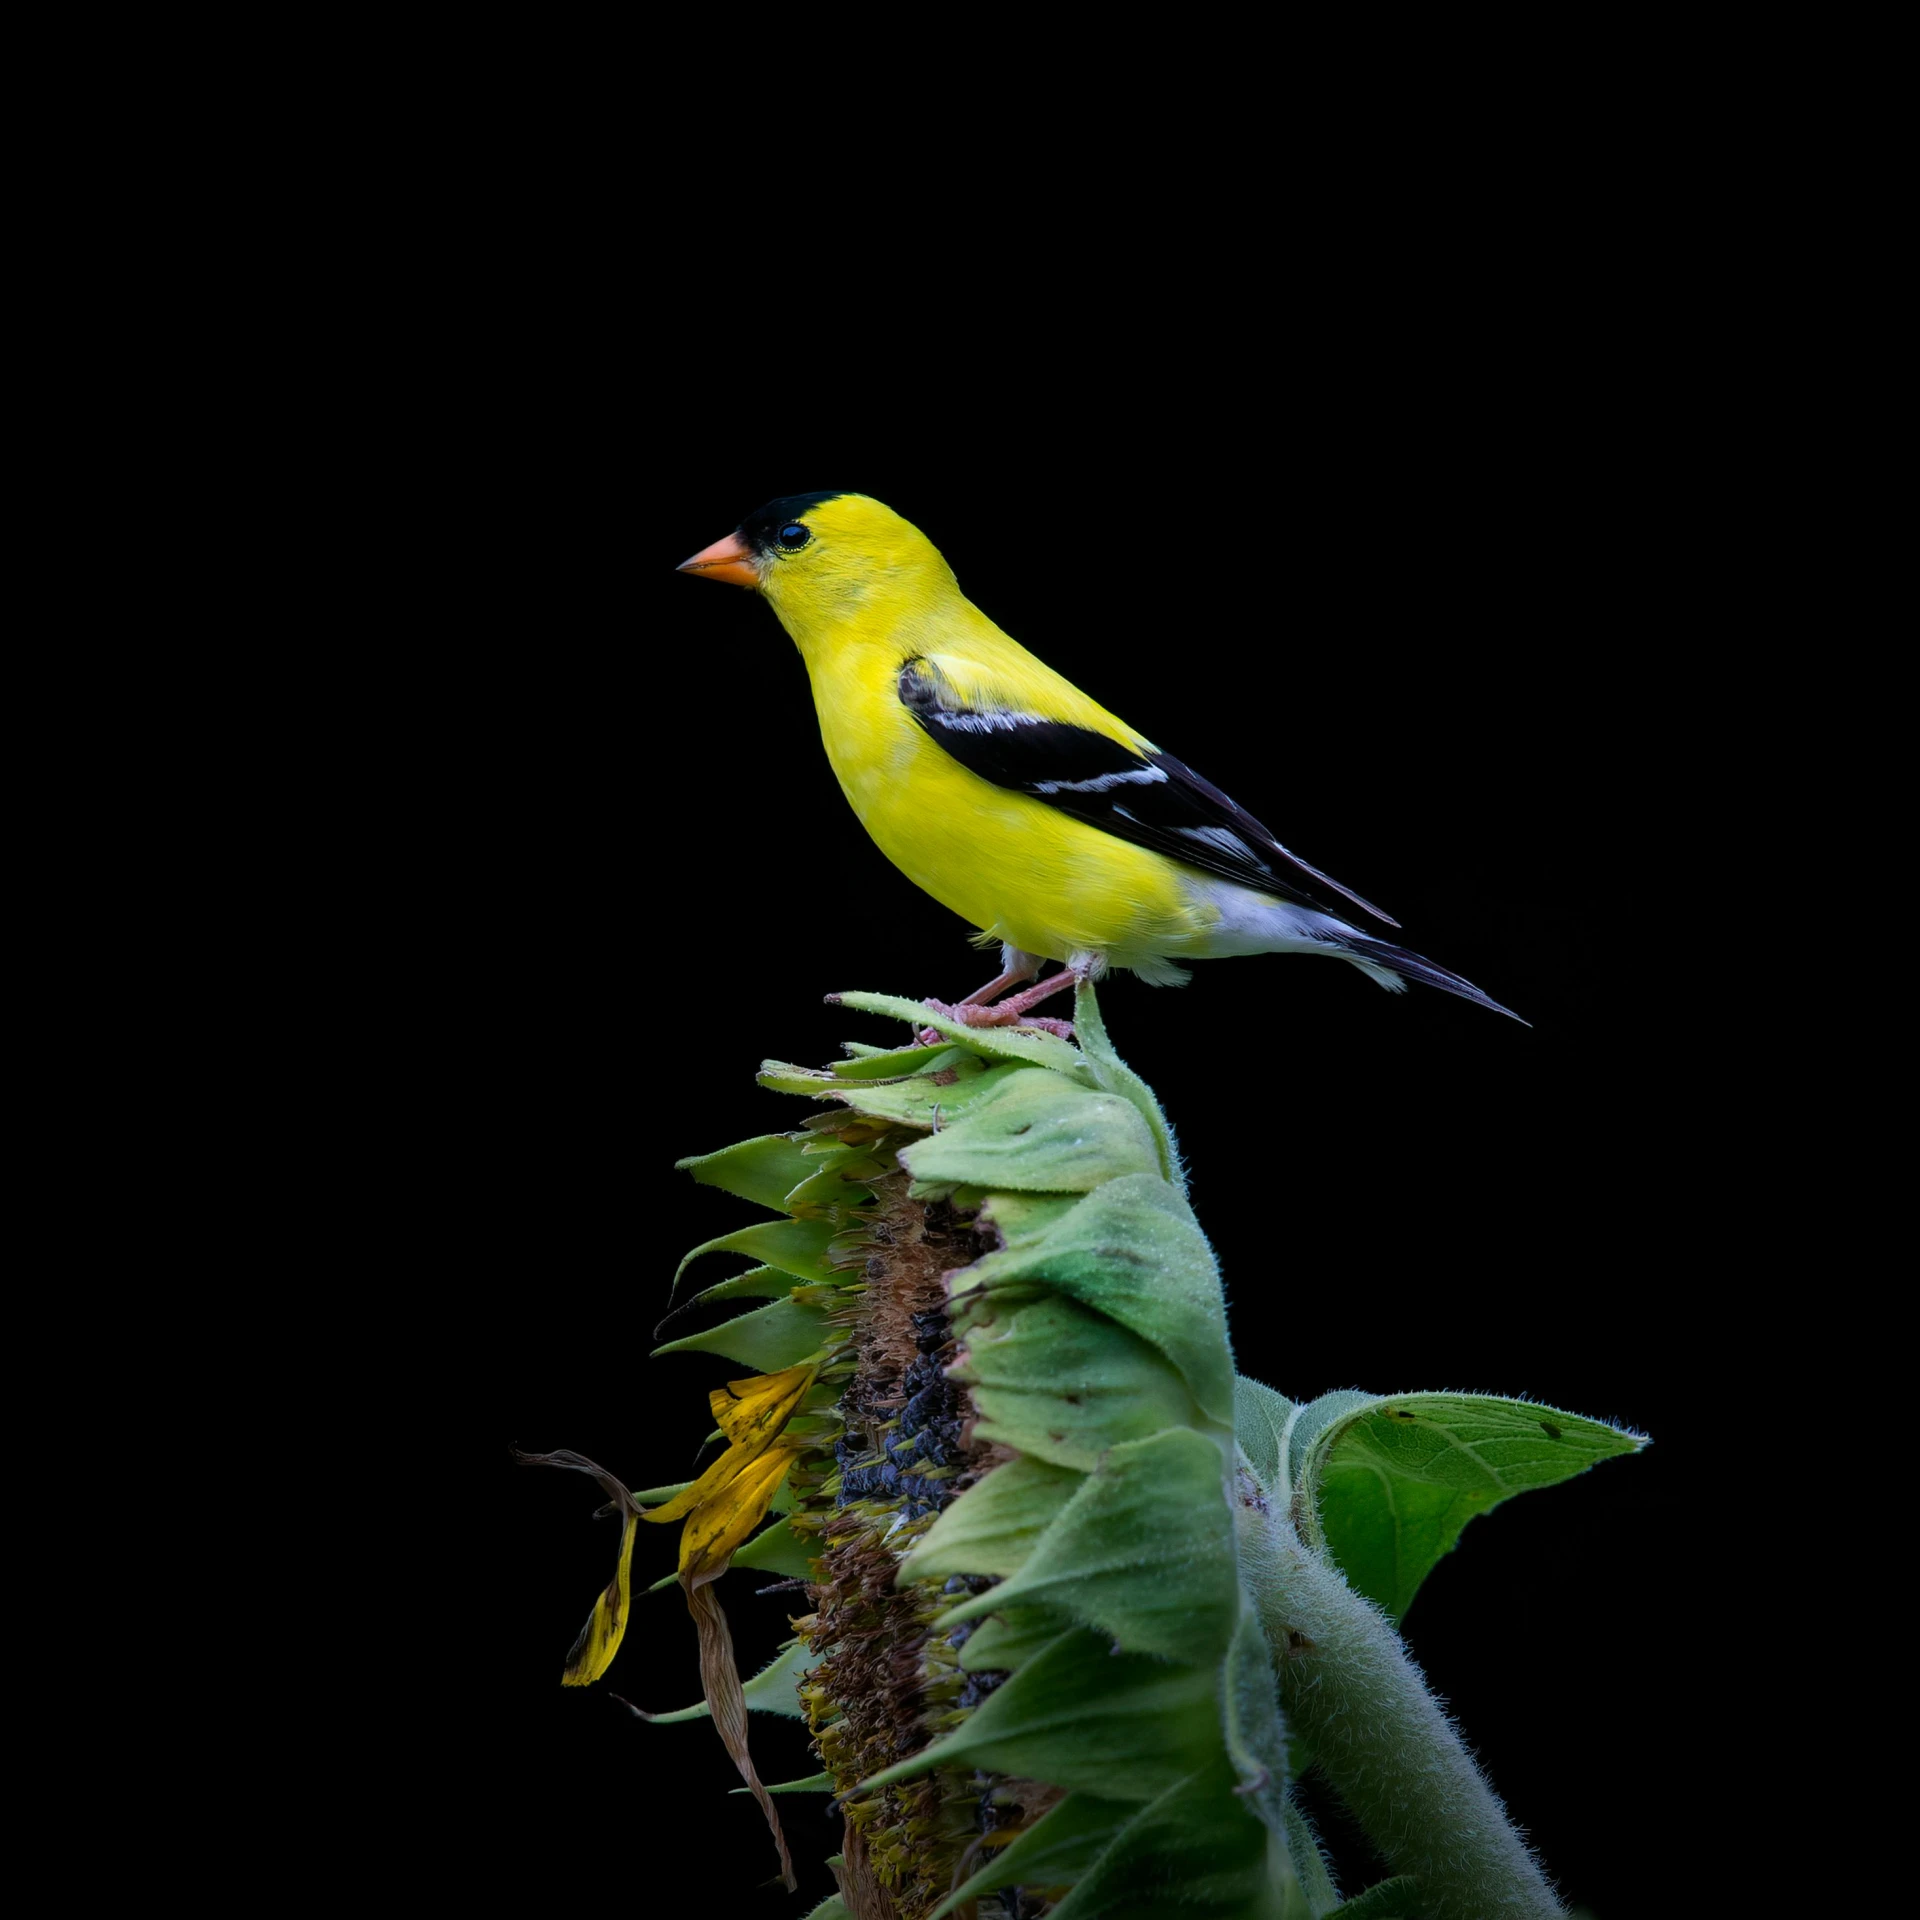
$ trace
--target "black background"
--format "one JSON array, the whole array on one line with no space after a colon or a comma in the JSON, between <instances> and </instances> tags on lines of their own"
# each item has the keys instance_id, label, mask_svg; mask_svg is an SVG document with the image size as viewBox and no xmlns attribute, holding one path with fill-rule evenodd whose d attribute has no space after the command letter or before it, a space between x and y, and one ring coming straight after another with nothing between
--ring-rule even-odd
<instances>
[{"instance_id":1,"label":"black background","mask_svg":"<svg viewBox=\"0 0 1920 1920\"><path fill-rule=\"evenodd\" d=\"M1408 1641L1567 1895L1607 1920L1641 1909L1649 1797L1687 1755L1657 1678L1673 1651L1671 1581L1694 1498L1668 1209L1692 1063L1633 984L1661 947L1632 893L1659 770L1642 704L1674 641L1660 517L1646 509L1644 372L1589 315L1515 330L1492 298L1452 318L1329 311L1282 368L1251 317L1142 370L1142 340L1029 332L1013 376L848 351L802 323L706 358L689 329L628 389L618 430L594 413L594 370L621 347L587 319L576 366L545 327L539 368L471 434L447 565L477 579L439 680L400 705L438 746L397 851L396 907L436 929L408 1002L459 1152L435 1198L467 1274L457 1352L472 1461L492 1489L472 1548L481 1638L464 1676L480 1765L507 1782L482 1869L630 1879L649 1847L698 1847L721 1893L757 1913L805 1913L837 1844L814 1796L781 1800L806 1898L763 1887L772 1850L709 1725L644 1726L608 1696L663 1710L697 1699L693 1632L676 1589L638 1598L624 1651L601 1687L562 1691L559 1667L614 1556L588 1480L512 1467L506 1447L579 1449L638 1487L688 1475L723 1360L647 1354L681 1253L755 1215L671 1171L674 1159L778 1126L809 1109L752 1083L764 1054L815 1063L894 1029L822 1004L839 988L957 997L987 976L959 921L892 870L853 820L823 758L800 658L758 597L673 570L769 497L830 486L873 493L923 527L991 618L1403 924L1401 937L1523 1014L1530 1029L1423 988L1392 998L1346 967L1275 956L1200 964L1183 990L1116 978L1101 995L1114 1042L1163 1099L1224 1272L1238 1367L1298 1398L1345 1386L1517 1393L1652 1433L1656 1447L1477 1521L1410 1611ZM721 1585L745 1671L784 1637L783 1606L742 1573ZM797 1723L755 1717L755 1757L769 1781L815 1771ZM637 1585L671 1569L672 1528L642 1531ZM1353 1891L1378 1870L1336 1818L1328 1827ZM632 1851L599 1836L631 1821Z\"/></svg>"}]
</instances>

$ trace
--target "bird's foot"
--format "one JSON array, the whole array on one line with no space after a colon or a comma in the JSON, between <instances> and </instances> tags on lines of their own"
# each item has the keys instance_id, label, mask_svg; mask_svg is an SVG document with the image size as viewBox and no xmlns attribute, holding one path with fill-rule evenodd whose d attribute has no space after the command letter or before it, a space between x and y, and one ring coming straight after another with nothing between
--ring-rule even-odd
<instances>
[{"instance_id":1,"label":"bird's foot","mask_svg":"<svg viewBox=\"0 0 1920 1920\"><path fill-rule=\"evenodd\" d=\"M1027 1010L1067 988L1075 986L1086 976L1086 968L1076 963L993 1006L980 1003L990 995L1001 990L1012 976L1011 972L957 1005L930 999L924 1003L934 1011L964 1025L977 1028L1032 1027L1071 1040L1074 1034L1071 1022L1032 1014ZM922 1044L929 1044L940 1036L929 1028L921 1033Z\"/></svg>"},{"instance_id":2,"label":"bird's foot","mask_svg":"<svg viewBox=\"0 0 1920 1920\"><path fill-rule=\"evenodd\" d=\"M1074 1029L1069 1021L1024 1012L1017 1003L998 1007L963 1003L954 1005L930 999L923 1003L934 1011L963 1025L974 1028L1036 1028L1071 1041ZM921 1030L920 1044L933 1044L942 1037L934 1028Z\"/></svg>"},{"instance_id":3,"label":"bird's foot","mask_svg":"<svg viewBox=\"0 0 1920 1920\"><path fill-rule=\"evenodd\" d=\"M1036 1015L1017 1016L1014 1024L1023 1029L1039 1029L1069 1042L1075 1039L1074 1025L1069 1021L1055 1017Z\"/></svg>"},{"instance_id":4,"label":"bird's foot","mask_svg":"<svg viewBox=\"0 0 1920 1920\"><path fill-rule=\"evenodd\" d=\"M948 1003L935 999L927 999L924 1004L933 1011L965 1026L982 1028L1015 1024L1019 1016L1017 1010L967 1003ZM932 1028L924 1030L935 1039L940 1037Z\"/></svg>"}]
</instances>

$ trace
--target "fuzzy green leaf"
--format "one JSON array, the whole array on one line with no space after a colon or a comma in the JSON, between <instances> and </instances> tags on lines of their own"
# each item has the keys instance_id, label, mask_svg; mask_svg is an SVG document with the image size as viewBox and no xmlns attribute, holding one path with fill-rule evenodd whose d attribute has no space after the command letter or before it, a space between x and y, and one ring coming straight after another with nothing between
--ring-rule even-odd
<instances>
[{"instance_id":1,"label":"fuzzy green leaf","mask_svg":"<svg viewBox=\"0 0 1920 1920\"><path fill-rule=\"evenodd\" d=\"M1085 1085L1095 1084L1092 1068L1074 1047L1046 1033L1003 1027L971 1027L917 1003L887 995L851 992L830 996L831 1000L852 1009L904 1020L918 1028L929 1028L983 1058L1051 1068L1070 1075Z\"/></svg>"},{"instance_id":2,"label":"fuzzy green leaf","mask_svg":"<svg viewBox=\"0 0 1920 1920\"><path fill-rule=\"evenodd\" d=\"M778 1299L787 1297L797 1284L795 1276L764 1264L693 1295L676 1311L685 1312L698 1305L721 1303L738 1298Z\"/></svg>"},{"instance_id":3,"label":"fuzzy green leaf","mask_svg":"<svg viewBox=\"0 0 1920 1920\"><path fill-rule=\"evenodd\" d=\"M781 1783L767 1783L764 1790L771 1794L786 1794L806 1792L821 1792L830 1793L835 1789L831 1774L823 1771L811 1776ZM747 1794L753 1790L745 1786L729 1790L735 1794Z\"/></svg>"},{"instance_id":4,"label":"fuzzy green leaf","mask_svg":"<svg viewBox=\"0 0 1920 1920\"><path fill-rule=\"evenodd\" d=\"M1055 1920L1160 1920L1177 1913L1184 1920L1309 1920L1309 1909L1280 1837L1247 1808L1228 1769L1217 1763L1173 1784L1133 1818L1053 1913Z\"/></svg>"},{"instance_id":5,"label":"fuzzy green leaf","mask_svg":"<svg viewBox=\"0 0 1920 1920\"><path fill-rule=\"evenodd\" d=\"M796 1640L781 1651L744 1686L741 1693L749 1709L804 1720L806 1716L798 1695L798 1684L808 1667L818 1663L819 1656L814 1655L803 1640ZM705 1699L691 1706L667 1713L642 1715L653 1724L676 1724L710 1716L711 1711Z\"/></svg>"},{"instance_id":6,"label":"fuzzy green leaf","mask_svg":"<svg viewBox=\"0 0 1920 1920\"><path fill-rule=\"evenodd\" d=\"M994 1096L1003 1080L1024 1070L1005 1066L990 1069L970 1059L970 1071L958 1073L952 1081L943 1084L927 1074L878 1084L854 1083L837 1088L836 1097L859 1114L931 1132L937 1122L942 1131L968 1112L976 1101Z\"/></svg>"},{"instance_id":7,"label":"fuzzy green leaf","mask_svg":"<svg viewBox=\"0 0 1920 1920\"><path fill-rule=\"evenodd\" d=\"M1547 1406L1490 1396L1416 1394L1366 1400L1320 1425L1308 1448L1293 1445L1303 1509L1317 1513L1326 1548L1351 1585L1399 1620L1437 1560L1454 1547L1467 1520L1516 1494L1554 1484L1611 1457L1632 1453L1646 1443L1643 1436ZM1300 1410L1295 1433L1306 1427L1318 1402Z\"/></svg>"},{"instance_id":8,"label":"fuzzy green leaf","mask_svg":"<svg viewBox=\"0 0 1920 1920\"><path fill-rule=\"evenodd\" d=\"M824 1258L828 1245L838 1230L832 1220L782 1220L756 1224L702 1244L687 1254L675 1272L670 1299L689 1263L707 1254L719 1252L739 1253L776 1267L802 1280L831 1283L836 1277ZM802 1179L812 1172L812 1163L803 1163Z\"/></svg>"},{"instance_id":9,"label":"fuzzy green leaf","mask_svg":"<svg viewBox=\"0 0 1920 1920\"><path fill-rule=\"evenodd\" d=\"M1143 1173L1111 1179L1053 1222L1044 1235L982 1258L956 1286L956 1293L1036 1281L1129 1328L1174 1363L1198 1403L1220 1428L1231 1429L1234 1417L1233 1375L1228 1349L1222 1288L1212 1253L1182 1197L1155 1174Z\"/></svg>"},{"instance_id":10,"label":"fuzzy green leaf","mask_svg":"<svg viewBox=\"0 0 1920 1920\"><path fill-rule=\"evenodd\" d=\"M978 1057L942 1039L932 1045L917 1045L891 1050L864 1050L854 1057L835 1063L830 1070L837 1080L859 1082L937 1073L953 1068L963 1073L980 1070L984 1064Z\"/></svg>"},{"instance_id":11,"label":"fuzzy green leaf","mask_svg":"<svg viewBox=\"0 0 1920 1920\"><path fill-rule=\"evenodd\" d=\"M985 1865L927 1915L927 1920L941 1920L978 1895L1008 1885L1043 1887L1067 1885L1082 1877L1137 1811L1135 1805L1082 1792L1067 1795L1034 1826L1004 1848L987 1856Z\"/></svg>"},{"instance_id":12,"label":"fuzzy green leaf","mask_svg":"<svg viewBox=\"0 0 1920 1920\"><path fill-rule=\"evenodd\" d=\"M1131 1102L1113 1094L1089 1092L1061 1075L1029 1070L988 1077L995 1084L971 1101L954 1123L900 1151L900 1160L916 1181L1055 1193L1087 1192L1123 1175L1145 1172L1158 1178L1158 1156L1145 1122Z\"/></svg>"},{"instance_id":13,"label":"fuzzy green leaf","mask_svg":"<svg viewBox=\"0 0 1920 1920\"><path fill-rule=\"evenodd\" d=\"M809 1159L815 1170L785 1197L784 1209L799 1218L820 1218L830 1208L870 1205L873 1197L866 1183L884 1170L880 1161L865 1147L841 1147Z\"/></svg>"},{"instance_id":14,"label":"fuzzy green leaf","mask_svg":"<svg viewBox=\"0 0 1920 1920\"><path fill-rule=\"evenodd\" d=\"M677 1169L690 1172L696 1181L749 1200L775 1211L783 1211L783 1197L812 1171L801 1155L799 1145L785 1134L772 1134L751 1139L709 1154L685 1158L675 1163Z\"/></svg>"},{"instance_id":15,"label":"fuzzy green leaf","mask_svg":"<svg viewBox=\"0 0 1920 1920\"><path fill-rule=\"evenodd\" d=\"M1109 1641L1097 1634L1075 1630L1062 1635L986 1698L960 1726L919 1753L862 1783L868 1790L960 1763L1124 1799L1151 1800L1202 1766L1221 1748L1216 1669L1170 1665L1144 1656L1111 1652Z\"/></svg>"},{"instance_id":16,"label":"fuzzy green leaf","mask_svg":"<svg viewBox=\"0 0 1920 1920\"><path fill-rule=\"evenodd\" d=\"M1019 1671L1048 1647L1073 1623L1045 1607L1011 1607L977 1627L959 1650L959 1663L967 1672Z\"/></svg>"},{"instance_id":17,"label":"fuzzy green leaf","mask_svg":"<svg viewBox=\"0 0 1920 1920\"><path fill-rule=\"evenodd\" d=\"M1046 1529L1019 1570L995 1588L963 1600L938 1617L936 1631L1013 1605L1038 1604L1057 1610L1129 1650L1172 1660L1218 1663L1228 1650L1240 1612L1233 1523L1222 1484L1222 1458L1217 1445L1190 1429L1172 1428L1145 1440L1113 1447ZM963 1510L985 1482L955 1504ZM1263 1673L1268 1666L1256 1631Z\"/></svg>"},{"instance_id":18,"label":"fuzzy green leaf","mask_svg":"<svg viewBox=\"0 0 1920 1920\"><path fill-rule=\"evenodd\" d=\"M829 1097L834 1085L834 1077L829 1070L805 1068L789 1063L769 1059L764 1061L755 1077L757 1084L767 1089L818 1098Z\"/></svg>"},{"instance_id":19,"label":"fuzzy green leaf","mask_svg":"<svg viewBox=\"0 0 1920 1920\"><path fill-rule=\"evenodd\" d=\"M1082 1203L1083 1195L1016 1194L1005 1190L989 1194L980 1212L980 1224L996 1232L1006 1250L1024 1246L1043 1237L1068 1211ZM962 1290L971 1282L972 1270L968 1268L969 1281L955 1284Z\"/></svg>"},{"instance_id":20,"label":"fuzzy green leaf","mask_svg":"<svg viewBox=\"0 0 1920 1920\"><path fill-rule=\"evenodd\" d=\"M1075 990L1074 1034L1083 1055L1093 1067L1098 1085L1129 1100L1140 1112L1155 1140L1162 1176L1185 1197L1187 1187L1174 1136L1156 1097L1146 1083L1119 1058L1110 1041L1092 981L1080 981Z\"/></svg>"},{"instance_id":21,"label":"fuzzy green leaf","mask_svg":"<svg viewBox=\"0 0 1920 1920\"><path fill-rule=\"evenodd\" d=\"M813 1574L812 1559L821 1550L818 1538L798 1536L784 1519L760 1532L734 1553L730 1566L789 1578L810 1579Z\"/></svg>"},{"instance_id":22,"label":"fuzzy green leaf","mask_svg":"<svg viewBox=\"0 0 1920 1920\"><path fill-rule=\"evenodd\" d=\"M826 1899L804 1916L804 1920L851 1920L851 1916L840 1895L836 1893Z\"/></svg>"},{"instance_id":23,"label":"fuzzy green leaf","mask_svg":"<svg viewBox=\"0 0 1920 1920\"><path fill-rule=\"evenodd\" d=\"M1021 1453L1090 1473L1108 1448L1176 1426L1203 1427L1206 1420L1174 1367L1138 1336L1068 1299L1047 1297L1000 1315L990 1300L970 1325L963 1354L948 1374L972 1387L979 1437L1003 1441Z\"/></svg>"},{"instance_id":24,"label":"fuzzy green leaf","mask_svg":"<svg viewBox=\"0 0 1920 1920\"><path fill-rule=\"evenodd\" d=\"M1017 1572L1045 1530L1085 1481L1081 1473L1022 1456L998 1465L940 1514L929 1531L917 1542L898 1570L898 1582L941 1580L960 1574L1004 1576Z\"/></svg>"},{"instance_id":25,"label":"fuzzy green leaf","mask_svg":"<svg viewBox=\"0 0 1920 1920\"><path fill-rule=\"evenodd\" d=\"M1319 1440L1328 1429L1351 1413L1378 1403L1379 1397L1356 1389L1331 1391L1296 1407L1283 1431L1284 1468L1281 1486L1289 1488L1298 1488L1307 1461Z\"/></svg>"},{"instance_id":26,"label":"fuzzy green leaf","mask_svg":"<svg viewBox=\"0 0 1920 1920\"><path fill-rule=\"evenodd\" d=\"M692 1351L714 1353L766 1374L790 1367L821 1349L829 1337L824 1309L789 1298L708 1329L656 1347L653 1355Z\"/></svg>"},{"instance_id":27,"label":"fuzzy green leaf","mask_svg":"<svg viewBox=\"0 0 1920 1920\"><path fill-rule=\"evenodd\" d=\"M1235 1435L1241 1451L1267 1494L1285 1493L1293 1481L1286 1469L1287 1439L1297 1407L1295 1402L1258 1382L1236 1374L1233 1385Z\"/></svg>"}]
</instances>

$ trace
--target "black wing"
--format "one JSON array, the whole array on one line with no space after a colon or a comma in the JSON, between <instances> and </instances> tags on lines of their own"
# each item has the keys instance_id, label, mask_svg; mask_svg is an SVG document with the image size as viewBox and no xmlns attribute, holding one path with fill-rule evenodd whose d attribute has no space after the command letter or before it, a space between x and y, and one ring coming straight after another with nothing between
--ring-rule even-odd
<instances>
[{"instance_id":1,"label":"black wing","mask_svg":"<svg viewBox=\"0 0 1920 1920\"><path fill-rule=\"evenodd\" d=\"M1157 752L1142 754L1094 730L1013 710L970 708L932 661L916 657L902 665L897 695L930 737L967 769L997 785L1026 793L1110 834L1242 885L1318 908L1322 906L1297 883L1315 881L1389 926L1400 923L1283 847L1265 826L1173 756Z\"/></svg>"}]
</instances>

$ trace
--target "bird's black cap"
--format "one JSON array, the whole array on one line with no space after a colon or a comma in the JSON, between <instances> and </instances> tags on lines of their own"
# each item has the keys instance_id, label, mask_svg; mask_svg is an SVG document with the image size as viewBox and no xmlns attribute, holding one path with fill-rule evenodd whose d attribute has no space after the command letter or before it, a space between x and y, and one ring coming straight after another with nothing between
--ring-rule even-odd
<instances>
[{"instance_id":1,"label":"bird's black cap","mask_svg":"<svg viewBox=\"0 0 1920 1920\"><path fill-rule=\"evenodd\" d=\"M843 496L847 490L827 490L784 497L768 502L748 516L736 530L739 537L757 553L764 553L773 547L778 529L792 522L803 521L808 510Z\"/></svg>"}]
</instances>

